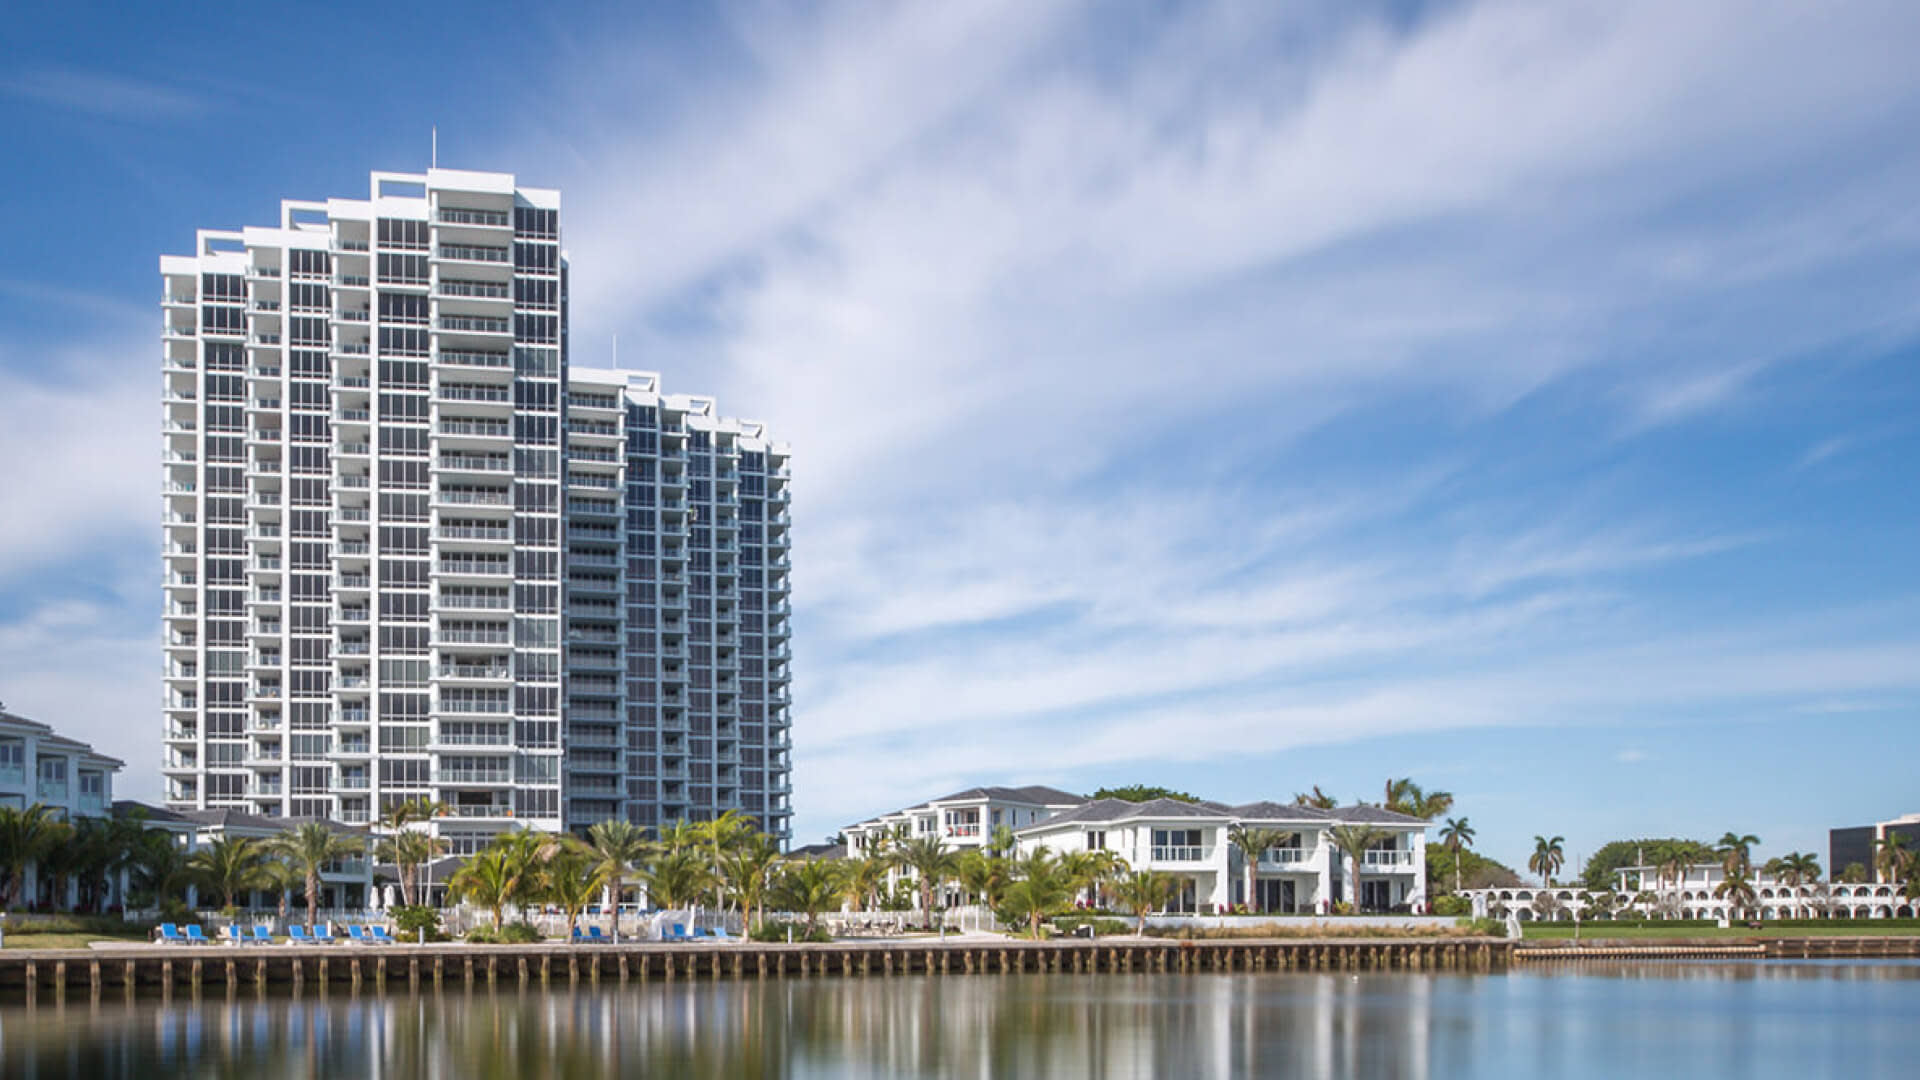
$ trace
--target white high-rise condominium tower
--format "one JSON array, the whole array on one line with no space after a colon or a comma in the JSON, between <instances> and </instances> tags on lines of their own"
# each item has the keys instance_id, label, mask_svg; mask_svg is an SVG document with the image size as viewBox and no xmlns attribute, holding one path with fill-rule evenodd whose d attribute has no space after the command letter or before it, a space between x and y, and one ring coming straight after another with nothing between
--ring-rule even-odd
<instances>
[{"instance_id":1,"label":"white high-rise condominium tower","mask_svg":"<svg viewBox=\"0 0 1920 1080\"><path fill-rule=\"evenodd\" d=\"M164 359L165 763L168 805L364 823L396 803L429 798L447 809L432 825L459 854L508 827L577 828L614 816L652 825L742 808L783 838L788 833L787 449L766 441L758 424L719 419L709 399L659 396L658 378L570 373L558 192L516 187L512 176L435 169L423 174L373 173L370 198L284 202L277 227L199 231L193 256L163 256Z\"/></svg>"}]
</instances>

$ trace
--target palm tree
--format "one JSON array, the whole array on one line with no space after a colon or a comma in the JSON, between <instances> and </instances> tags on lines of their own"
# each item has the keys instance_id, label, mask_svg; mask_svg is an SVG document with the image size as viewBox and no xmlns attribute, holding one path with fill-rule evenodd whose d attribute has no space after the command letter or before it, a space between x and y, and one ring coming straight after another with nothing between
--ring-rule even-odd
<instances>
[{"instance_id":1,"label":"palm tree","mask_svg":"<svg viewBox=\"0 0 1920 1080\"><path fill-rule=\"evenodd\" d=\"M1729 905L1729 915L1736 918L1756 904L1756 893L1747 876L1746 866L1736 864L1728 870L1723 880L1715 886L1714 893L1716 898L1726 900Z\"/></svg>"},{"instance_id":2,"label":"palm tree","mask_svg":"<svg viewBox=\"0 0 1920 1080\"><path fill-rule=\"evenodd\" d=\"M268 843L268 850L283 857L302 873L304 878L308 921L310 925L316 922L322 884L321 875L329 865L364 851L365 845L361 837L337 833L322 822L308 822L271 839Z\"/></svg>"},{"instance_id":3,"label":"palm tree","mask_svg":"<svg viewBox=\"0 0 1920 1080\"><path fill-rule=\"evenodd\" d=\"M152 894L154 907L164 907L171 903L178 903L192 877L187 867L187 854L171 833L160 830L153 830L143 834L132 858L133 882L136 889Z\"/></svg>"},{"instance_id":4,"label":"palm tree","mask_svg":"<svg viewBox=\"0 0 1920 1080\"><path fill-rule=\"evenodd\" d=\"M888 857L875 855L864 858L848 860L844 883L847 899L851 907L858 912L877 906L892 865Z\"/></svg>"},{"instance_id":5,"label":"palm tree","mask_svg":"<svg viewBox=\"0 0 1920 1080\"><path fill-rule=\"evenodd\" d=\"M700 824L681 819L659 828L659 847L670 853L675 853L699 846L705 838L704 831Z\"/></svg>"},{"instance_id":6,"label":"palm tree","mask_svg":"<svg viewBox=\"0 0 1920 1080\"><path fill-rule=\"evenodd\" d=\"M1063 859L1076 893L1085 890L1090 902L1098 906L1105 886L1130 870L1128 863L1114 851L1101 849L1066 854Z\"/></svg>"},{"instance_id":7,"label":"palm tree","mask_svg":"<svg viewBox=\"0 0 1920 1080\"><path fill-rule=\"evenodd\" d=\"M1549 838L1537 835L1534 853L1529 857L1528 866L1529 870L1541 876L1547 887L1551 888L1554 883L1553 878L1564 863L1564 837L1556 836Z\"/></svg>"},{"instance_id":8,"label":"palm tree","mask_svg":"<svg viewBox=\"0 0 1920 1080\"><path fill-rule=\"evenodd\" d=\"M1793 876L1792 885L1811 884L1819 881L1822 871L1817 855L1810 853L1791 853L1783 859L1786 871Z\"/></svg>"},{"instance_id":9,"label":"palm tree","mask_svg":"<svg viewBox=\"0 0 1920 1080\"><path fill-rule=\"evenodd\" d=\"M71 823L56 820L48 825L49 834L44 841L45 849L36 864L37 876L46 882L53 906L58 907L65 905L70 881L79 874L81 853L76 846L76 829Z\"/></svg>"},{"instance_id":10,"label":"palm tree","mask_svg":"<svg viewBox=\"0 0 1920 1080\"><path fill-rule=\"evenodd\" d=\"M597 860L596 875L609 886L612 896L612 913L611 930L618 937L620 908L626 876L636 867L644 863L654 848L643 828L623 819L608 819L592 826L587 834L587 846Z\"/></svg>"},{"instance_id":11,"label":"palm tree","mask_svg":"<svg viewBox=\"0 0 1920 1080\"><path fill-rule=\"evenodd\" d=\"M1294 800L1294 805L1305 806L1319 809L1330 810L1336 808L1339 804L1334 797L1323 792L1319 785L1314 785L1310 793L1296 793Z\"/></svg>"},{"instance_id":12,"label":"palm tree","mask_svg":"<svg viewBox=\"0 0 1920 1080\"><path fill-rule=\"evenodd\" d=\"M993 826L984 849L987 854L997 856L1008 856L1015 850L1017 842L1012 826L1002 823Z\"/></svg>"},{"instance_id":13,"label":"palm tree","mask_svg":"<svg viewBox=\"0 0 1920 1080\"><path fill-rule=\"evenodd\" d=\"M417 798L390 805L381 815L379 825L390 833L398 833L416 822L426 822L445 813L447 808L443 803L422 798Z\"/></svg>"},{"instance_id":14,"label":"palm tree","mask_svg":"<svg viewBox=\"0 0 1920 1080\"><path fill-rule=\"evenodd\" d=\"M1009 862L1004 858L981 851L970 851L962 854L954 876L972 902L994 906L998 901L1001 890L1008 877Z\"/></svg>"},{"instance_id":15,"label":"palm tree","mask_svg":"<svg viewBox=\"0 0 1920 1080\"><path fill-rule=\"evenodd\" d=\"M1426 792L1410 778L1394 779L1389 778L1386 783L1384 807L1389 810L1428 820L1438 817L1452 807L1454 799L1451 793L1443 791Z\"/></svg>"},{"instance_id":16,"label":"palm tree","mask_svg":"<svg viewBox=\"0 0 1920 1080\"><path fill-rule=\"evenodd\" d=\"M1014 863L1013 876L1003 891L1002 907L1013 919L1024 919L1028 922L1030 936L1038 941L1042 921L1066 908L1071 901L1073 882L1065 866L1042 845Z\"/></svg>"},{"instance_id":17,"label":"palm tree","mask_svg":"<svg viewBox=\"0 0 1920 1080\"><path fill-rule=\"evenodd\" d=\"M1269 849L1278 848L1287 843L1295 834L1285 830L1270 828L1251 828L1244 825L1234 825L1229 828L1228 835L1230 843L1241 852L1243 862L1245 901L1250 910L1260 910L1256 887L1258 863L1261 855Z\"/></svg>"},{"instance_id":18,"label":"palm tree","mask_svg":"<svg viewBox=\"0 0 1920 1080\"><path fill-rule=\"evenodd\" d=\"M663 909L681 909L691 906L712 882L712 876L707 867L705 853L693 848L684 848L659 853L638 876L645 886L650 902Z\"/></svg>"},{"instance_id":19,"label":"palm tree","mask_svg":"<svg viewBox=\"0 0 1920 1080\"><path fill-rule=\"evenodd\" d=\"M1329 827L1328 834L1330 843L1346 857L1352 869L1347 879L1352 883L1349 901L1358 907L1359 877L1359 863L1365 851L1386 838L1387 834L1381 829L1367 825L1342 824Z\"/></svg>"},{"instance_id":20,"label":"palm tree","mask_svg":"<svg viewBox=\"0 0 1920 1080\"><path fill-rule=\"evenodd\" d=\"M805 859L781 863L771 891L776 902L785 910L803 913L806 917L806 930L810 936L816 928L820 914L834 906L842 892L842 865L835 861L820 859Z\"/></svg>"},{"instance_id":21,"label":"palm tree","mask_svg":"<svg viewBox=\"0 0 1920 1080\"><path fill-rule=\"evenodd\" d=\"M757 832L754 821L738 808L728 810L712 820L698 824L699 833L708 850L710 879L715 892L715 908L723 908L725 883L722 868L724 853Z\"/></svg>"},{"instance_id":22,"label":"palm tree","mask_svg":"<svg viewBox=\"0 0 1920 1080\"><path fill-rule=\"evenodd\" d=\"M0 912L10 907L24 881L27 866L36 863L48 853L57 841L60 823L53 817L50 808L40 802L22 808L0 806Z\"/></svg>"},{"instance_id":23,"label":"palm tree","mask_svg":"<svg viewBox=\"0 0 1920 1080\"><path fill-rule=\"evenodd\" d=\"M1914 853L1906 847L1906 838L1903 834L1890 832L1885 836L1874 840L1875 853L1874 868L1882 881L1893 884L1901 884L1910 874Z\"/></svg>"},{"instance_id":24,"label":"palm tree","mask_svg":"<svg viewBox=\"0 0 1920 1080\"><path fill-rule=\"evenodd\" d=\"M236 895L266 884L264 865L269 857L258 840L222 835L189 856L187 862L196 882L216 895L221 909L233 907Z\"/></svg>"},{"instance_id":25,"label":"palm tree","mask_svg":"<svg viewBox=\"0 0 1920 1080\"><path fill-rule=\"evenodd\" d=\"M896 856L898 864L915 872L922 909L931 927L934 916L932 903L935 891L953 877L958 865L958 853L946 848L941 837L929 835L908 840L898 846Z\"/></svg>"},{"instance_id":26,"label":"palm tree","mask_svg":"<svg viewBox=\"0 0 1920 1080\"><path fill-rule=\"evenodd\" d=\"M1447 819L1439 832L1439 836L1446 850L1451 854L1454 864L1454 893L1460 893L1462 883L1462 850L1471 846L1476 834L1466 817Z\"/></svg>"},{"instance_id":27,"label":"palm tree","mask_svg":"<svg viewBox=\"0 0 1920 1080\"><path fill-rule=\"evenodd\" d=\"M580 914L602 888L603 882L596 857L589 849L577 844L566 844L546 860L540 871L539 892L545 901L560 907L567 914L567 934L569 939L577 927Z\"/></svg>"},{"instance_id":28,"label":"palm tree","mask_svg":"<svg viewBox=\"0 0 1920 1080\"><path fill-rule=\"evenodd\" d=\"M378 841L375 847L375 859L395 865L404 905L413 906L417 901L420 869L447 849L446 841L418 830L404 829Z\"/></svg>"},{"instance_id":29,"label":"palm tree","mask_svg":"<svg viewBox=\"0 0 1920 1080\"><path fill-rule=\"evenodd\" d=\"M760 921L763 914L764 900L771 883L772 874L781 857L777 843L764 834L754 830L738 839L721 857L721 879L737 902L749 927Z\"/></svg>"},{"instance_id":30,"label":"palm tree","mask_svg":"<svg viewBox=\"0 0 1920 1080\"><path fill-rule=\"evenodd\" d=\"M275 890L277 913L282 928L287 924L290 900L295 890L301 885L303 876L299 870L283 859L269 857L261 865L263 886Z\"/></svg>"},{"instance_id":31,"label":"palm tree","mask_svg":"<svg viewBox=\"0 0 1920 1080\"><path fill-rule=\"evenodd\" d=\"M1720 856L1729 874L1738 869L1744 873L1751 870L1751 849L1761 843L1760 838L1750 834L1742 835L1729 831L1718 842L1715 853Z\"/></svg>"},{"instance_id":32,"label":"palm tree","mask_svg":"<svg viewBox=\"0 0 1920 1080\"><path fill-rule=\"evenodd\" d=\"M1113 890L1116 898L1124 909L1135 915L1137 922L1136 935L1144 935L1146 919L1151 912L1164 907L1172 895L1177 882L1171 875L1155 871L1134 871L1116 881Z\"/></svg>"},{"instance_id":33,"label":"palm tree","mask_svg":"<svg viewBox=\"0 0 1920 1080\"><path fill-rule=\"evenodd\" d=\"M453 896L464 902L473 902L491 911L494 931L499 931L503 924L505 906L510 901L517 882L517 875L510 853L496 845L490 845L468 858L449 879L449 889Z\"/></svg>"}]
</instances>

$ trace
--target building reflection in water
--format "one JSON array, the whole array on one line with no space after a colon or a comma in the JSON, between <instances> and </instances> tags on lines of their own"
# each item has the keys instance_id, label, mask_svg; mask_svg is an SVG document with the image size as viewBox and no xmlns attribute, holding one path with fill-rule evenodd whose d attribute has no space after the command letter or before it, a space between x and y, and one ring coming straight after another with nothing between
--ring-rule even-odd
<instances>
[{"instance_id":1,"label":"building reflection in water","mask_svg":"<svg viewBox=\"0 0 1920 1080\"><path fill-rule=\"evenodd\" d=\"M1920 984L1920 966L1810 964L1584 966L1491 977L1420 974L1049 975L688 981L618 987L484 988L378 994L349 992L157 998L70 994L63 1000L0 1007L0 1077L269 1077L280 1080L341 1076L388 1080L656 1075L678 1077L1091 1077L1138 1080L1191 1076L1369 1077L1414 1080L1509 1068L1549 1075L1580 1075L1566 1066L1618 1051L1619 1031L1635 1031L1669 1066L1698 1057L1757 1065L1793 1063L1758 1059L1759 1021L1707 1004L1710 996L1765 982L1780 1002L1811 987L1823 994L1894 993L1911 1002ZM1701 1026L1700 1010L1710 1008L1719 1019Z\"/></svg>"}]
</instances>

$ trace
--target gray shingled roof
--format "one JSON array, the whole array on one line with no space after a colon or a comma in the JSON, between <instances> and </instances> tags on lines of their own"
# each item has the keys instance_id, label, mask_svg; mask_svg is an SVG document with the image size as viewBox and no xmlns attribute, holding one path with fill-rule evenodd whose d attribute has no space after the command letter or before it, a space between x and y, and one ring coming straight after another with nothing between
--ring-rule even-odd
<instances>
[{"instance_id":1,"label":"gray shingled roof","mask_svg":"<svg viewBox=\"0 0 1920 1080\"><path fill-rule=\"evenodd\" d=\"M1334 818L1334 812L1311 806L1296 804L1286 804L1263 800L1234 807L1229 810L1237 819L1257 821L1327 821Z\"/></svg>"},{"instance_id":2,"label":"gray shingled roof","mask_svg":"<svg viewBox=\"0 0 1920 1080\"><path fill-rule=\"evenodd\" d=\"M1371 804L1357 804L1328 812L1330 817L1338 823L1408 825L1425 825L1429 823L1417 817L1393 811Z\"/></svg>"},{"instance_id":3,"label":"gray shingled roof","mask_svg":"<svg viewBox=\"0 0 1920 1080\"><path fill-rule=\"evenodd\" d=\"M904 808L895 814L928 809L932 804L974 799L986 799L1009 802L1018 802L1036 805L1072 805L1084 801L1085 796L1042 785L1030 785L1018 787L998 786L980 786L966 789Z\"/></svg>"},{"instance_id":4,"label":"gray shingled roof","mask_svg":"<svg viewBox=\"0 0 1920 1080\"><path fill-rule=\"evenodd\" d=\"M173 823L193 824L191 820L172 810L134 800L116 800L112 805L112 810L115 817L127 817L137 810L143 812L146 820L154 824Z\"/></svg>"},{"instance_id":5,"label":"gray shingled roof","mask_svg":"<svg viewBox=\"0 0 1920 1080\"><path fill-rule=\"evenodd\" d=\"M1223 819L1229 816L1223 809L1166 798L1138 802L1109 798L1087 802L1030 826L1025 829L1052 827L1062 824L1111 822L1139 818Z\"/></svg>"},{"instance_id":6,"label":"gray shingled roof","mask_svg":"<svg viewBox=\"0 0 1920 1080\"><path fill-rule=\"evenodd\" d=\"M284 831L294 829L306 824L318 822L326 825L335 832L360 834L368 830L328 819L311 817L269 817L226 808L182 811L173 812L178 819L206 826Z\"/></svg>"}]
</instances>

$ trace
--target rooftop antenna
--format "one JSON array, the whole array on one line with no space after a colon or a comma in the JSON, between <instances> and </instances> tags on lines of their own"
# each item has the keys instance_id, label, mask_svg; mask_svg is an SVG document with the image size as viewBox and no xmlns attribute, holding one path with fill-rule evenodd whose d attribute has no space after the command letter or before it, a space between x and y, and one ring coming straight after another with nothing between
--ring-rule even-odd
<instances>
[{"instance_id":1,"label":"rooftop antenna","mask_svg":"<svg viewBox=\"0 0 1920 1080\"><path fill-rule=\"evenodd\" d=\"M437 125L431 126L431 144L430 167L437 168Z\"/></svg>"}]
</instances>

